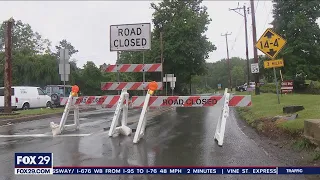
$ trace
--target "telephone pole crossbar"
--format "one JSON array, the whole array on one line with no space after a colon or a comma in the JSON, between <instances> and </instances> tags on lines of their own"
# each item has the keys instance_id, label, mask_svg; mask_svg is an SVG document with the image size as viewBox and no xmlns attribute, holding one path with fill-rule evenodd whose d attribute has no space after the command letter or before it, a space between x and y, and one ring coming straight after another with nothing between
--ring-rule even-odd
<instances>
[{"instance_id":1,"label":"telephone pole crossbar","mask_svg":"<svg viewBox=\"0 0 320 180\"><path fill-rule=\"evenodd\" d=\"M221 36L225 36L226 41L227 55L228 70L229 74L229 88L232 92L232 80L231 73L230 60L229 56L228 43L228 35L231 35L232 33L229 34L228 32L224 34L221 34Z\"/></svg>"}]
</instances>

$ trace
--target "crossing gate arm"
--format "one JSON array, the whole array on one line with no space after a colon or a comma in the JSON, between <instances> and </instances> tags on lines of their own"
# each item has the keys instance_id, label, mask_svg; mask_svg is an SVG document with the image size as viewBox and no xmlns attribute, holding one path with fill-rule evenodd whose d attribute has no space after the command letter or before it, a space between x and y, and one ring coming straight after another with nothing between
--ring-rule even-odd
<instances>
[{"instance_id":1,"label":"crossing gate arm","mask_svg":"<svg viewBox=\"0 0 320 180\"><path fill-rule=\"evenodd\" d=\"M225 98L224 100L225 95L223 96L151 96L149 102L148 107L153 107L151 108L158 107L206 107L219 106L223 106L224 102ZM240 107L251 106L251 95L234 95L236 96L231 96L230 99L229 106L232 107ZM145 100L146 96L133 96L132 99L132 107L135 108L143 107Z\"/></svg>"}]
</instances>

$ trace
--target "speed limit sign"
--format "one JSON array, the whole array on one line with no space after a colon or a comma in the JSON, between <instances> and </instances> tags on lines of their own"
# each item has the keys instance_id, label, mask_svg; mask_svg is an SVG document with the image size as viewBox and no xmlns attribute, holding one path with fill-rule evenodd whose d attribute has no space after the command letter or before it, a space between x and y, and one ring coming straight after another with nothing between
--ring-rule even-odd
<instances>
[{"instance_id":1,"label":"speed limit sign","mask_svg":"<svg viewBox=\"0 0 320 180\"><path fill-rule=\"evenodd\" d=\"M251 73L255 74L253 73L259 73L259 64L257 63L252 63L251 66Z\"/></svg>"}]
</instances>

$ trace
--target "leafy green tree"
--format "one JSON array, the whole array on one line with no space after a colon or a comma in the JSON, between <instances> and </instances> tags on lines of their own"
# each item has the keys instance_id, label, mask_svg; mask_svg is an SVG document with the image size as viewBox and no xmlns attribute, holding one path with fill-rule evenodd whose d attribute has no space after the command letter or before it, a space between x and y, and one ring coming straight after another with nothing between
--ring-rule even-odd
<instances>
[{"instance_id":1,"label":"leafy green tree","mask_svg":"<svg viewBox=\"0 0 320 180\"><path fill-rule=\"evenodd\" d=\"M232 75L233 83L233 87L240 85L240 84L244 84L245 82L244 75L245 77L244 68L240 66L234 66L232 69L231 73Z\"/></svg>"},{"instance_id":2,"label":"leafy green tree","mask_svg":"<svg viewBox=\"0 0 320 180\"><path fill-rule=\"evenodd\" d=\"M72 57L72 55L78 52L79 52L72 44L65 39L61 40L61 42L60 40L59 45L55 46L56 50L54 54L57 58L58 60L60 57L60 49L63 49L64 48L69 50L69 56Z\"/></svg>"},{"instance_id":3,"label":"leafy green tree","mask_svg":"<svg viewBox=\"0 0 320 180\"><path fill-rule=\"evenodd\" d=\"M43 39L41 35L37 32L33 31L30 25L26 23L24 23L20 20L18 20L14 22L12 39L12 47L14 51L29 51L33 53L46 53L50 52L50 50L51 42L47 39ZM0 26L0 38L4 43L5 33L5 29L6 25L4 21Z\"/></svg>"},{"instance_id":4,"label":"leafy green tree","mask_svg":"<svg viewBox=\"0 0 320 180\"><path fill-rule=\"evenodd\" d=\"M103 76L101 72L97 66L91 61L87 61L87 63L83 66L83 70L81 70L80 75L80 79L77 80L78 83L77 83L81 89L79 90L85 95L102 95L101 87L101 83L103 80Z\"/></svg>"},{"instance_id":5,"label":"leafy green tree","mask_svg":"<svg viewBox=\"0 0 320 180\"><path fill-rule=\"evenodd\" d=\"M206 61L209 53L216 49L216 48L208 39L204 34L207 30L208 26L211 21L207 12L207 7L201 5L202 0L181 1L174 0L174 1L165 0L156 5L155 3L151 3L151 7L156 11L153 14L154 32L153 36L158 42L160 37L160 32L163 32L164 46L164 71L167 73L172 73L176 75L178 81L176 86L178 92L182 90L179 88L191 83L191 79L193 75L203 75L206 71Z\"/></svg>"},{"instance_id":6,"label":"leafy green tree","mask_svg":"<svg viewBox=\"0 0 320 180\"><path fill-rule=\"evenodd\" d=\"M280 34L284 38L287 40L287 44L279 55L279 57L283 57L285 62L284 73L285 71L286 76L290 76L292 78L296 77L296 72L301 72L301 71L307 75L308 79L315 80L320 79L320 32L319 25L315 22L320 16L320 4L318 0L307 0L309 1L293 0L289 2L282 0L273 0L274 6L274 20L272 23L276 32Z\"/></svg>"}]
</instances>

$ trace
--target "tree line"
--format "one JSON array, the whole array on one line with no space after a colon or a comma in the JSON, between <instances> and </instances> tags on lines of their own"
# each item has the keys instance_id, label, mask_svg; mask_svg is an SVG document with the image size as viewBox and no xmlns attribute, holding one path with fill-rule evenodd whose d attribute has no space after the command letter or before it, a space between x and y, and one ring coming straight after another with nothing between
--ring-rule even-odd
<instances>
[{"instance_id":1,"label":"tree line","mask_svg":"<svg viewBox=\"0 0 320 180\"><path fill-rule=\"evenodd\" d=\"M207 7L202 5L202 0L180 1L173 1L165 0L156 4L151 2L151 7L154 11L152 21L154 28L152 32L151 49L145 52L121 52L117 63L141 64L144 55L145 63L161 63L161 51L163 47L163 64L164 74L175 74L177 79L175 92L181 94L190 94L192 87L199 88L216 89L218 84L222 84L222 88L228 86L228 71L226 59L211 63L206 62L209 54L217 48L205 35L212 20L208 15ZM35 32L28 23L16 19L13 30L13 67L13 85L45 86L51 84L61 84L58 68L59 60L59 49L64 48L69 49L71 71L69 84L75 84L79 85L83 94L88 95L100 95L109 93L100 89L100 82L117 82L116 73L104 73L100 67L107 64L97 65L92 61L88 61L83 67L77 67L77 60L71 57L80 51L65 39L61 40L58 45L52 48L51 41L43 38L39 32ZM320 15L320 6L317 0L304 1L292 0L289 4L282 0L273 0L274 6L273 14L274 18L272 24L275 31L287 40L287 44L277 58L283 58L285 62L285 67L281 68L285 79L299 79L302 84L305 79L320 80L320 30L316 20ZM230 60L233 87L245 83L247 79L247 67L245 59L234 57ZM263 68L263 61L268 59L264 56L259 56L260 77L266 82L273 82L272 70ZM142 81L142 73L122 73L120 77L121 81L134 82ZM146 73L146 80L162 81L160 73ZM0 49L0 65L4 70L4 53ZM3 43L5 24L2 23L0 29L0 37ZM161 47L160 33L162 33L163 46ZM3 78L3 70L0 70L0 78ZM0 81L0 86L3 86L3 81ZM250 63L254 61L250 58Z\"/></svg>"}]
</instances>

